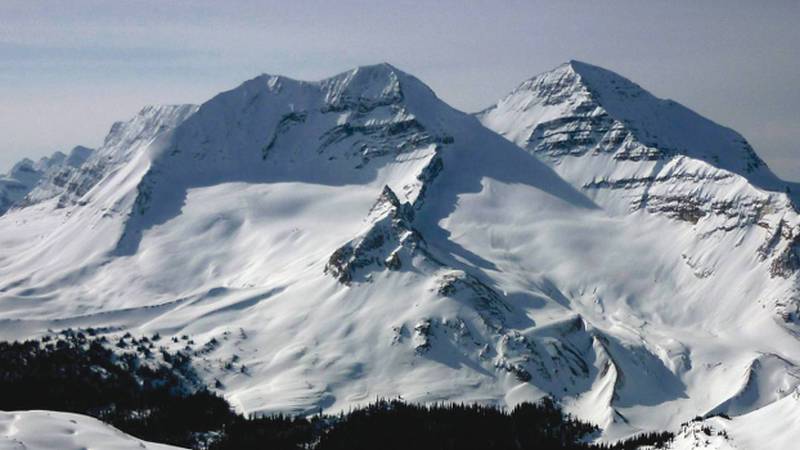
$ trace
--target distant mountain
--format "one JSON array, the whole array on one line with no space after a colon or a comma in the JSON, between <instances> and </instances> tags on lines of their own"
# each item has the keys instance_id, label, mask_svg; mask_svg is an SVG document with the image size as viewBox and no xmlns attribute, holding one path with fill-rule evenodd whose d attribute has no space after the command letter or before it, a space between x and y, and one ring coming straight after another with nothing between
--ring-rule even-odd
<instances>
[{"instance_id":1,"label":"distant mountain","mask_svg":"<svg viewBox=\"0 0 800 450\"><path fill-rule=\"evenodd\" d=\"M25 197L45 179L49 182L55 182L66 173L73 171L82 165L92 154L94 150L81 146L77 146L70 151L69 156L59 151L48 157L44 157L36 162L26 158L14 165L9 173L5 175L0 175L0 215L4 213L10 208L24 201Z\"/></svg>"},{"instance_id":2,"label":"distant mountain","mask_svg":"<svg viewBox=\"0 0 800 450\"><path fill-rule=\"evenodd\" d=\"M710 413L746 417L785 401L800 386L797 284L799 224L792 196L741 136L669 101L659 100L623 77L587 64L572 62L527 81L477 118L449 107L419 80L387 64L362 67L314 83L263 74L198 106L149 107L128 123L114 125L103 146L63 177L47 177L0 219L0 338L16 339L68 327L96 327L110 332L153 333L177 337L170 345L182 349L190 339L204 349L197 359L202 376L242 412L335 412L382 397L414 402L459 401L513 405L551 395L569 412L603 427L606 440L651 430L676 429L693 417Z\"/></svg>"}]
</instances>

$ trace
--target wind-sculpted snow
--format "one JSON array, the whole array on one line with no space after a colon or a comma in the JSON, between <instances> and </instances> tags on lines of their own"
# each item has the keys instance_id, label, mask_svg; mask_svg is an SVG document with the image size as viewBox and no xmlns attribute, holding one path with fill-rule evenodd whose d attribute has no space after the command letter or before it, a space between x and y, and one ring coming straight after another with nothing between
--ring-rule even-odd
<instances>
[{"instance_id":1,"label":"wind-sculpted snow","mask_svg":"<svg viewBox=\"0 0 800 450\"><path fill-rule=\"evenodd\" d=\"M37 335L49 328L102 326L115 331L190 336L198 342L217 342L200 360L200 374L242 412L335 412L382 397L416 402L459 401L512 405L552 395L570 412L602 426L607 440L648 430L676 429L695 416L723 410L743 417L782 401L789 394L800 355L796 334L797 216L786 193L763 189L777 180L735 133L652 97L631 82L575 62L530 81L479 117L518 146L442 102L423 82L387 64L363 67L314 83L263 74L198 106L148 107L128 123L114 125L104 145L62 183L41 184L28 197L38 200L0 217L0 338L12 339ZM658 123L662 114L689 130L702 136L673 136L673 126Z\"/></svg>"}]
</instances>

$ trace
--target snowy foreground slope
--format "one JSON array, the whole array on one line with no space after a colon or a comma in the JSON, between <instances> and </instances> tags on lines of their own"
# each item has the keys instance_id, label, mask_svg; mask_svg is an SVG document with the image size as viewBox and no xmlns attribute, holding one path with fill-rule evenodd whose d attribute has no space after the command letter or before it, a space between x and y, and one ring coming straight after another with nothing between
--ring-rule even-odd
<instances>
[{"instance_id":1,"label":"snowy foreground slope","mask_svg":"<svg viewBox=\"0 0 800 450\"><path fill-rule=\"evenodd\" d=\"M0 412L0 450L79 450L92 449L115 450L163 450L178 449L178 447L145 442L127 435L95 419L76 414L45 411L26 411L22 412Z\"/></svg>"},{"instance_id":2,"label":"snowy foreground slope","mask_svg":"<svg viewBox=\"0 0 800 450\"><path fill-rule=\"evenodd\" d=\"M110 327L111 331L189 336L200 345L215 340L199 361L204 374L241 412L333 412L385 396L418 402L473 401L509 405L553 395L569 411L604 428L608 440L646 430L676 429L695 416L716 413L731 415L730 437L754 415L793 409L792 394L800 384L797 320L798 216L783 186L740 136L673 103L656 99L622 77L582 63L570 63L526 82L496 106L473 117L450 108L419 80L387 64L358 68L316 83L263 74L200 105L149 107L127 123L114 124L105 143L61 184L42 182L0 218L0 339L24 338L67 327ZM790 440L798 427L786 427L781 435Z\"/></svg>"},{"instance_id":3,"label":"snowy foreground slope","mask_svg":"<svg viewBox=\"0 0 800 450\"><path fill-rule=\"evenodd\" d=\"M673 440L666 448L672 450L712 449L717 450L742 449L793 449L797 447L797 428L800 424L800 393L796 392L765 407L746 414L729 419L716 417L690 423L681 427Z\"/></svg>"}]
</instances>

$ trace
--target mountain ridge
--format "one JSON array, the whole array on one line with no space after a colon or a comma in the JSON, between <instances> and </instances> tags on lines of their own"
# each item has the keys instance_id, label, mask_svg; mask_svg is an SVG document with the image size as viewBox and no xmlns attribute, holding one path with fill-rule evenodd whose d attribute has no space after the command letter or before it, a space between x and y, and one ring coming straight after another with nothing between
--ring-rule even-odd
<instances>
[{"instance_id":1,"label":"mountain ridge","mask_svg":"<svg viewBox=\"0 0 800 450\"><path fill-rule=\"evenodd\" d=\"M6 175L0 177L0 215L4 214L9 208L30 204L29 196L31 192L41 185L47 183L61 184L57 187L62 187L65 179L73 171L77 169L88 159L92 156L95 150L82 146L76 146L67 154L57 151L48 157L44 157L36 162L26 158L16 163Z\"/></svg>"},{"instance_id":2,"label":"mountain ridge","mask_svg":"<svg viewBox=\"0 0 800 450\"><path fill-rule=\"evenodd\" d=\"M729 165L745 175L640 139L627 124L602 109L563 66L541 77L474 117L451 108L418 79L386 63L354 69L314 83L263 74L198 105L146 108L127 124L114 124L104 145L82 164L62 190L38 186L39 200L0 216L0 328L5 339L39 335L48 328L102 326L135 333L188 334L199 342L220 342L201 361L201 374L243 413L338 411L380 396L423 402L453 400L508 405L552 395L571 413L601 425L608 440L646 430L676 428L684 420L720 408L746 416L785 398L797 385L792 381L800 356L796 351L796 214L787 195L754 187L746 176L766 174L761 166ZM226 370L232 360L248 370ZM666 136L669 145L686 142Z\"/></svg>"}]
</instances>

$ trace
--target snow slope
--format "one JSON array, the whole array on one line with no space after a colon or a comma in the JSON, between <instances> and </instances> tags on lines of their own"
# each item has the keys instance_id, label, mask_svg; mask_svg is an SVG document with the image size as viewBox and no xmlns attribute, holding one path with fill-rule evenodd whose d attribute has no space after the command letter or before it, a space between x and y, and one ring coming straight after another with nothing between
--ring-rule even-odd
<instances>
[{"instance_id":1,"label":"snow slope","mask_svg":"<svg viewBox=\"0 0 800 450\"><path fill-rule=\"evenodd\" d=\"M796 448L797 437L795 431L800 423L800 394L796 391L781 399L755 411L728 419L718 416L699 421L694 421L683 426L672 443L666 448L673 450L709 449L719 450L738 449L789 449Z\"/></svg>"},{"instance_id":2,"label":"snow slope","mask_svg":"<svg viewBox=\"0 0 800 450\"><path fill-rule=\"evenodd\" d=\"M161 450L178 449L178 447L145 442L127 435L112 427L90 417L76 414L46 411L22 411L18 412L0 412L0 450L77 450L92 449L115 450Z\"/></svg>"},{"instance_id":3,"label":"snow slope","mask_svg":"<svg viewBox=\"0 0 800 450\"><path fill-rule=\"evenodd\" d=\"M401 397L409 401L474 401L509 405L551 394L576 415L603 426L608 440L644 430L675 429L694 416L723 411L743 416L782 401L797 385L795 236L797 217L786 194L765 189L779 182L734 134L671 105L707 145L697 151L695 140L669 134L661 112L649 112L649 96L630 87L605 109L575 69L607 73L574 62L521 89L479 117L518 146L443 103L424 83L388 64L362 67L313 83L264 74L198 105L147 108L128 123L114 125L104 145L62 187L42 184L27 196L33 201L0 217L0 339L22 338L65 327L110 327L111 331L189 335L201 346L215 338L218 344L198 354L203 376L243 412L333 412L382 397ZM609 111L627 113L630 129Z\"/></svg>"}]
</instances>

